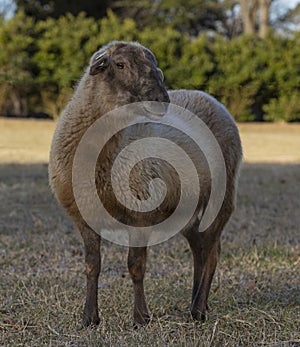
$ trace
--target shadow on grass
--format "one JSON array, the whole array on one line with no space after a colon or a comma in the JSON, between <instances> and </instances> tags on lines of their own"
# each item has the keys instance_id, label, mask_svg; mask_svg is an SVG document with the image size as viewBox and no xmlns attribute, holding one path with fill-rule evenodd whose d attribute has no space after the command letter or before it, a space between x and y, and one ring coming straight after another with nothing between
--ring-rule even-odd
<instances>
[{"instance_id":1,"label":"shadow on grass","mask_svg":"<svg viewBox=\"0 0 300 347\"><path fill-rule=\"evenodd\" d=\"M219 267L220 289L211 295L213 310L225 313L237 304L239 310L244 308L272 312L278 308L295 308L299 303L299 259L297 251L300 244L299 226L300 222L300 165L259 164L255 165L245 164L242 168L239 187L237 209L223 236L223 255ZM83 272L83 261L82 246L80 240L73 231L72 224L56 202L48 185L47 164L26 165L10 164L0 164L0 203L1 263L3 270L3 307L9 311L12 304L21 301L20 297L27 293L32 296L24 313L36 310L34 300L49 300L34 297L41 295L49 297L63 296L62 300L75 295L76 301L66 303L77 312L81 309L85 283ZM165 243L151 248L147 271L148 283L146 290L158 315L170 314L170 320L187 320L190 301L192 266L191 255L184 239L177 236ZM103 315L108 316L119 300L126 310L132 306L132 291L129 276L123 274L126 269L126 248L104 242L103 251L105 257L99 286L103 303ZM257 289L249 290L243 285L243 281L257 281ZM213 285L213 291L217 286L217 277ZM55 288L60 288L60 292L55 295ZM112 292L117 297L112 301ZM36 294L36 290L42 290L41 294ZM36 289L37 280L41 287ZM118 250L111 252L110 247ZM67 313L62 311L62 316Z\"/></svg>"},{"instance_id":2,"label":"shadow on grass","mask_svg":"<svg viewBox=\"0 0 300 347\"><path fill-rule=\"evenodd\" d=\"M258 164L244 164L242 168L239 183L237 208L223 235L225 246L234 248L275 244L296 246L300 244L300 235L299 231L300 219L300 165ZM18 164L0 164L0 223L1 233L21 232L25 229L34 228L38 221L48 229L58 224L70 226L70 222L56 202L49 188L48 181L47 164L22 165Z\"/></svg>"},{"instance_id":3,"label":"shadow on grass","mask_svg":"<svg viewBox=\"0 0 300 347\"><path fill-rule=\"evenodd\" d=\"M48 184L48 164L42 164L22 165L18 164L0 164L0 226L1 234L12 235L16 236L29 231L32 233L43 231L45 233L52 230L57 227L58 223L70 227L70 223L61 209L56 202Z\"/></svg>"}]
</instances>

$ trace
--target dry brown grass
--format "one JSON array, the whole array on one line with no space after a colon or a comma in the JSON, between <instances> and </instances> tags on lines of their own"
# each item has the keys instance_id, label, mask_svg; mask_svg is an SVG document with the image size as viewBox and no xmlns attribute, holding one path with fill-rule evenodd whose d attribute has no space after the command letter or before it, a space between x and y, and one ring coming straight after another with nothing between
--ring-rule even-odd
<instances>
[{"instance_id":1,"label":"dry brown grass","mask_svg":"<svg viewBox=\"0 0 300 347\"><path fill-rule=\"evenodd\" d=\"M257 123L239 123L239 128L243 145L245 162L250 163L300 163L300 124L287 124L283 123L279 124ZM31 163L48 162L49 149L52 136L56 123L52 121L46 121L11 119L0 118L0 163Z\"/></svg>"},{"instance_id":2,"label":"dry brown grass","mask_svg":"<svg viewBox=\"0 0 300 347\"><path fill-rule=\"evenodd\" d=\"M239 128L243 144L244 150L245 161L253 163L300 163L300 124L288 124L284 123L276 124L271 124L251 123L249 124L239 124Z\"/></svg>"},{"instance_id":3,"label":"dry brown grass","mask_svg":"<svg viewBox=\"0 0 300 347\"><path fill-rule=\"evenodd\" d=\"M31 163L35 163L48 162L49 151L51 140L55 126L54 121L36 120L30 120L10 119L0 118L0 163L22 163L26 164Z\"/></svg>"},{"instance_id":4,"label":"dry brown grass","mask_svg":"<svg viewBox=\"0 0 300 347\"><path fill-rule=\"evenodd\" d=\"M246 161L241 172L237 211L223 234L223 251L211 291L209 319L204 325L192 322L188 312L191 291L192 261L186 241L178 236L162 244L150 248L146 281L146 291L153 320L147 328L134 331L131 321L133 296L130 279L126 269L126 248L103 242L103 267L99 283L99 297L102 322L98 328L78 330L84 297L85 285L82 246L68 219L57 205L49 190L47 180L47 163L49 143L54 126L53 122L19 121L0 120L0 257L1 271L0 294L0 346L239 346L300 346L300 281L300 245L300 159L300 125L285 126L252 124L240 125Z\"/></svg>"}]
</instances>

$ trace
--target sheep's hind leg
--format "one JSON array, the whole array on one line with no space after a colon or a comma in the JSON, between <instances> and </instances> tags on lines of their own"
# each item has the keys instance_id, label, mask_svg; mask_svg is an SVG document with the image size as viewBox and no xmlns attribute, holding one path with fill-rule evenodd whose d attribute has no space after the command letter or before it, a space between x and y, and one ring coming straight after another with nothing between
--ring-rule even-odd
<instances>
[{"instance_id":1,"label":"sheep's hind leg","mask_svg":"<svg viewBox=\"0 0 300 347\"><path fill-rule=\"evenodd\" d=\"M82 322L82 326L86 327L92 324L98 325L100 322L98 310L97 294L98 292L98 280L101 267L100 246L101 237L87 226L81 224L77 226L79 230L84 242L85 254L85 263L87 283L86 300L84 308Z\"/></svg>"},{"instance_id":2,"label":"sheep's hind leg","mask_svg":"<svg viewBox=\"0 0 300 347\"><path fill-rule=\"evenodd\" d=\"M134 291L134 326L142 325L146 325L150 319L146 302L145 298L143 281L146 268L146 257L147 247L129 247L128 260L128 268L130 275L132 279Z\"/></svg>"},{"instance_id":3,"label":"sheep's hind leg","mask_svg":"<svg viewBox=\"0 0 300 347\"><path fill-rule=\"evenodd\" d=\"M202 233L198 231L198 226L195 226L193 229L186 232L184 234L188 241L193 254L194 266L194 273L191 308L191 314L194 320L198 320L205 321L208 297L212 281L215 271L217 263L220 246L219 237L213 238L211 234L212 230Z\"/></svg>"}]
</instances>

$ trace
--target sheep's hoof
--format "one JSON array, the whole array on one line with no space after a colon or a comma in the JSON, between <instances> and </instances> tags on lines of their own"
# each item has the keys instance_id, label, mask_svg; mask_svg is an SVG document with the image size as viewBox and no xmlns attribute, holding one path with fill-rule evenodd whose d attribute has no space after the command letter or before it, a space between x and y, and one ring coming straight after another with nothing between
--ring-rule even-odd
<instances>
[{"instance_id":1,"label":"sheep's hoof","mask_svg":"<svg viewBox=\"0 0 300 347\"><path fill-rule=\"evenodd\" d=\"M205 322L207 318L205 313L203 313L197 310L198 311L191 311L191 314L194 321Z\"/></svg>"},{"instance_id":2,"label":"sheep's hoof","mask_svg":"<svg viewBox=\"0 0 300 347\"><path fill-rule=\"evenodd\" d=\"M144 326L148 325L150 321L150 316L147 314L148 315L136 317L135 316L133 325L134 329L137 329Z\"/></svg>"},{"instance_id":3,"label":"sheep's hoof","mask_svg":"<svg viewBox=\"0 0 300 347\"><path fill-rule=\"evenodd\" d=\"M100 320L99 316L96 316L92 317L83 317L82 324L81 323L81 328L85 328L91 326L95 326L99 325L101 320Z\"/></svg>"}]
</instances>

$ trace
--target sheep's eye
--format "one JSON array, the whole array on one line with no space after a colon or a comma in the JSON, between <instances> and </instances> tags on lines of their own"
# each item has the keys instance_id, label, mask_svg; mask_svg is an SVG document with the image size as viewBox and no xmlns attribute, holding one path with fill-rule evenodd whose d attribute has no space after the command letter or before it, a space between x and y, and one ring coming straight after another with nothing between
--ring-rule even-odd
<instances>
[{"instance_id":1,"label":"sheep's eye","mask_svg":"<svg viewBox=\"0 0 300 347\"><path fill-rule=\"evenodd\" d=\"M116 63L117 68L120 69L124 69L125 65L124 63Z\"/></svg>"}]
</instances>

